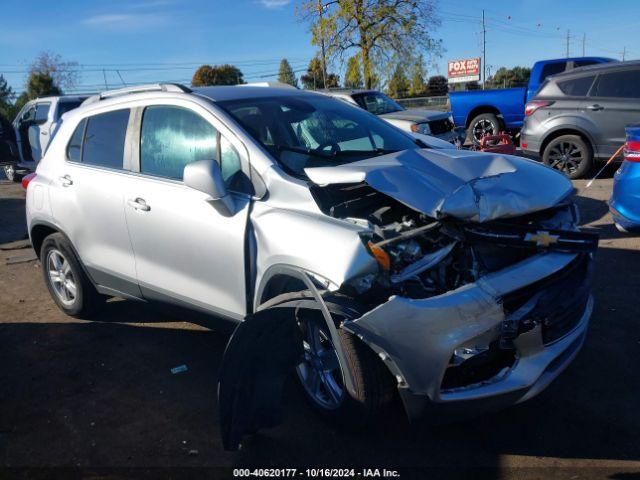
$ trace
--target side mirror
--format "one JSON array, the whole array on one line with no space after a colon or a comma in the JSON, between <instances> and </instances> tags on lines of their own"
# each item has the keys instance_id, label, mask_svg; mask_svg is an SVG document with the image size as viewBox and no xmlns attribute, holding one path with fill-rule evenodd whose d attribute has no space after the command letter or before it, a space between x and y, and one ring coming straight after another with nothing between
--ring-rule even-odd
<instances>
[{"instance_id":1,"label":"side mirror","mask_svg":"<svg viewBox=\"0 0 640 480\"><path fill-rule=\"evenodd\" d=\"M224 208L228 214L233 214L233 200L227 193L219 164L213 160L203 160L190 163L185 166L183 173L183 178L184 184L191 188L202 192L210 196L212 201Z\"/></svg>"}]
</instances>

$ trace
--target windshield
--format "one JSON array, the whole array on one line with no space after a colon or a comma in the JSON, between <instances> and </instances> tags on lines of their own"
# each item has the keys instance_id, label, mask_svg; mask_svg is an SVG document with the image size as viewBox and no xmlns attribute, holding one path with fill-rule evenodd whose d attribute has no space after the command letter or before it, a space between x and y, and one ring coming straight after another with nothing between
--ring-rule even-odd
<instances>
[{"instance_id":1,"label":"windshield","mask_svg":"<svg viewBox=\"0 0 640 480\"><path fill-rule=\"evenodd\" d=\"M310 94L304 95L246 99L216 102L229 113L259 142L264 146L287 172L299 177L305 177L303 168L310 167L333 166L402 150L420 148L412 138L372 115L356 107L327 96Z\"/></svg>"},{"instance_id":2,"label":"windshield","mask_svg":"<svg viewBox=\"0 0 640 480\"><path fill-rule=\"evenodd\" d=\"M402 106L387 96L379 92L368 92L366 93L361 93L352 95L353 99L364 109L376 115L391 113L404 110Z\"/></svg>"}]
</instances>

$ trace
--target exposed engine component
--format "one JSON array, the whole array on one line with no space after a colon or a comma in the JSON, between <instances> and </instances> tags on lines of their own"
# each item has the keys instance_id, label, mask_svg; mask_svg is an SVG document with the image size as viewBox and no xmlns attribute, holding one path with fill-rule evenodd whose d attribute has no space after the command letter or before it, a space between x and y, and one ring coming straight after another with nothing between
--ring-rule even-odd
<instances>
[{"instance_id":1,"label":"exposed engine component","mask_svg":"<svg viewBox=\"0 0 640 480\"><path fill-rule=\"evenodd\" d=\"M379 304L394 294L412 298L425 298L447 292L473 282L487 273L503 269L543 250L580 252L591 251L597 247L597 237L575 231L579 215L571 202L562 203L553 208L505 221L480 224L445 218L437 221L362 183L347 185L312 186L312 191L321 209L331 216L369 225L369 229L361 234L362 240L379 265L379 273L353 279L344 287L348 294L355 295L367 304Z\"/></svg>"}]
</instances>

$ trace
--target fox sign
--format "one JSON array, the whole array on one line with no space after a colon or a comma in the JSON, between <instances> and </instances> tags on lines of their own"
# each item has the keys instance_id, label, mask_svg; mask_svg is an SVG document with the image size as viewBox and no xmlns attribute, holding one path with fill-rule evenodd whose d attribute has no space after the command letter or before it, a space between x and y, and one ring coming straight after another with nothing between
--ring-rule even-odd
<instances>
[{"instance_id":1,"label":"fox sign","mask_svg":"<svg viewBox=\"0 0 640 480\"><path fill-rule=\"evenodd\" d=\"M453 60L448 62L448 83L458 83L476 81L480 80L481 58L471 58L467 59Z\"/></svg>"}]
</instances>

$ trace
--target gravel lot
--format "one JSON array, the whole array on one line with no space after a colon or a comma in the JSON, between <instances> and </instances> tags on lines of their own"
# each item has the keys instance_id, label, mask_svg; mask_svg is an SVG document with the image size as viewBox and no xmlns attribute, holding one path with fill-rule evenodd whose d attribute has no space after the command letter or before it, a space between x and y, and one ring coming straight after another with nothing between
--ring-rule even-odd
<instances>
[{"instance_id":1,"label":"gravel lot","mask_svg":"<svg viewBox=\"0 0 640 480\"><path fill-rule=\"evenodd\" d=\"M465 477L472 472L503 478L631 478L640 475L640 340L638 296L640 292L640 237L620 235L612 226L606 203L613 181L607 177L586 190L584 181L575 182L585 228L601 235L595 283L596 306L585 347L571 367L543 393L528 403L470 421L449 425L408 427L399 415L374 432L346 432L326 423L310 410L293 380L286 388L287 416L283 425L249 439L239 453L224 453L220 443L215 399L217 371L231 328L227 323L185 317L183 313L122 300L109 300L99 320L88 322L67 318L56 308L45 287L37 261L27 261L31 249L1 250L0 254L0 465L4 467L47 467L34 470L0 470L0 477L61 475L91 477L109 473L108 478L170 476L178 478L231 476L231 467L335 467L342 466L399 468L403 477ZM18 185L0 181L0 244L25 238L24 196ZM170 368L186 363L189 371L172 376ZM23 257L24 263L6 264L7 258ZM46 470L50 467L65 467L76 470Z\"/></svg>"}]
</instances>

